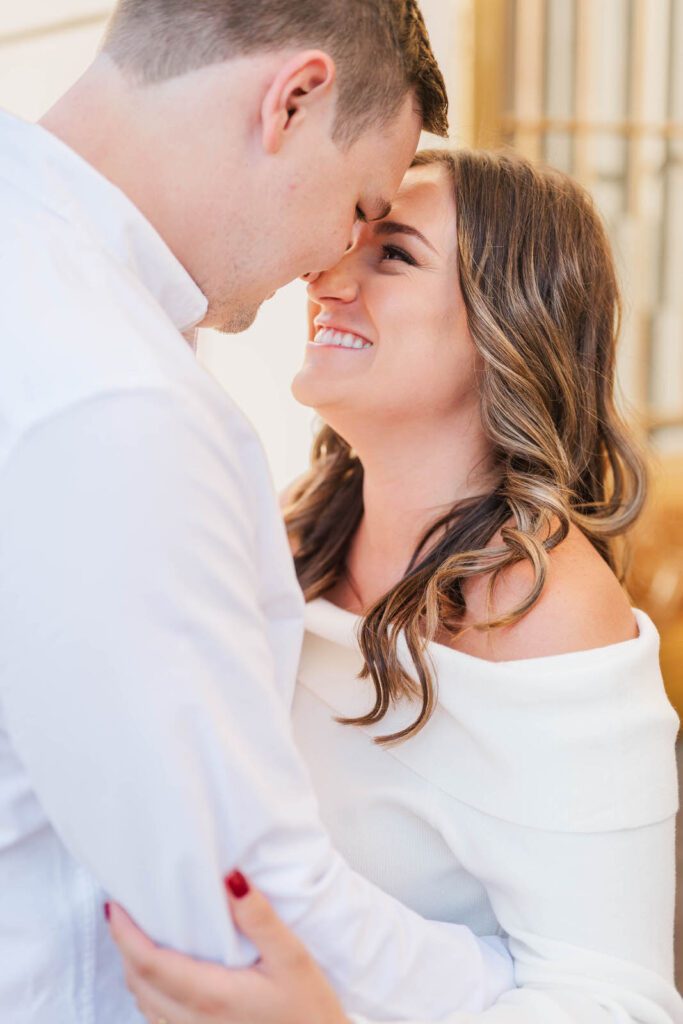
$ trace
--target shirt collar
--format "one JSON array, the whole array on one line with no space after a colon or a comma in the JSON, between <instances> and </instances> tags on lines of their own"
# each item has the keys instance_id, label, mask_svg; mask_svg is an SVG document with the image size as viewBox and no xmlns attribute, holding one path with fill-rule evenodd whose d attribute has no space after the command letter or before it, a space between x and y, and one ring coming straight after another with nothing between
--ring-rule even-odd
<instances>
[{"instance_id":1,"label":"shirt collar","mask_svg":"<svg viewBox=\"0 0 683 1024\"><path fill-rule=\"evenodd\" d=\"M32 193L41 204L54 210L57 214L85 231L116 260L130 269L161 306L179 331L191 340L193 328L205 317L208 302L201 290L156 230L125 194L68 146L41 126L29 123L0 110L0 176L9 179L23 191Z\"/></svg>"}]
</instances>

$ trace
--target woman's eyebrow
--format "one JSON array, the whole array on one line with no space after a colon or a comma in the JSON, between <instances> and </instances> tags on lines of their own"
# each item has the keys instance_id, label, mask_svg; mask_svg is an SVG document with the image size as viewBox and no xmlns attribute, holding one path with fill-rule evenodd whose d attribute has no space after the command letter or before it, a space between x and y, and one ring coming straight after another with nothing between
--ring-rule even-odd
<instances>
[{"instance_id":1,"label":"woman's eyebrow","mask_svg":"<svg viewBox=\"0 0 683 1024\"><path fill-rule=\"evenodd\" d=\"M398 234L405 234L417 238L433 252L438 255L437 251L434 247L419 230L410 225L390 220L384 220L380 223L377 223L374 229L376 234L380 236Z\"/></svg>"}]
</instances>

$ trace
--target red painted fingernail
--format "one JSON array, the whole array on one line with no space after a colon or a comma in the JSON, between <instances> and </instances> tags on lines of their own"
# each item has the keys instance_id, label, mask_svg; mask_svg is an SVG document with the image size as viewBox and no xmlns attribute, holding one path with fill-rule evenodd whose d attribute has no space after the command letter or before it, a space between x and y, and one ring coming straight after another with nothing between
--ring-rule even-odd
<instances>
[{"instance_id":1,"label":"red painted fingernail","mask_svg":"<svg viewBox=\"0 0 683 1024\"><path fill-rule=\"evenodd\" d=\"M225 878L225 884L233 896L238 899L243 898L249 891L249 885L243 874L239 870L235 870Z\"/></svg>"},{"instance_id":2,"label":"red painted fingernail","mask_svg":"<svg viewBox=\"0 0 683 1024\"><path fill-rule=\"evenodd\" d=\"M107 921L111 920L110 919L110 904L109 902L105 902L104 907L104 914Z\"/></svg>"}]
</instances>

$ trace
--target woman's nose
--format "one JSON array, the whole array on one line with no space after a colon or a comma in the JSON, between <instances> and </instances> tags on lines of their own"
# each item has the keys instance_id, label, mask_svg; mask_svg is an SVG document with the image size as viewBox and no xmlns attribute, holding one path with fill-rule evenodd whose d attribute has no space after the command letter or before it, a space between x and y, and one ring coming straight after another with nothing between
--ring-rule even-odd
<instances>
[{"instance_id":1,"label":"woman's nose","mask_svg":"<svg viewBox=\"0 0 683 1024\"><path fill-rule=\"evenodd\" d=\"M326 299L334 299L344 302L352 302L358 296L359 288L359 281L351 266L352 261L345 256L336 266L328 270L304 275L308 286L307 291L310 298L314 301L319 302Z\"/></svg>"}]
</instances>

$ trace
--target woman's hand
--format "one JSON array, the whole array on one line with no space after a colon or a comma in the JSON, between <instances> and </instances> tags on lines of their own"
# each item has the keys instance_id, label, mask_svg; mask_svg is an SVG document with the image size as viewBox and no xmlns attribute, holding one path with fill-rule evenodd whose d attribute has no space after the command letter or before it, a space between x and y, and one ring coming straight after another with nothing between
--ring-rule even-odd
<instances>
[{"instance_id":1,"label":"woman's hand","mask_svg":"<svg viewBox=\"0 0 683 1024\"><path fill-rule=\"evenodd\" d=\"M149 1024L300 1024L303 1020L323 1024L349 1024L342 1007L322 972L303 945L278 917L263 894L249 886L240 872L235 872L226 879L226 888L233 918L239 930L253 942L260 954L259 962L247 969L232 969L194 959L159 947L139 929L121 907L110 903L107 908L111 933L122 954L127 984Z\"/></svg>"}]
</instances>

